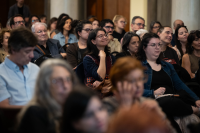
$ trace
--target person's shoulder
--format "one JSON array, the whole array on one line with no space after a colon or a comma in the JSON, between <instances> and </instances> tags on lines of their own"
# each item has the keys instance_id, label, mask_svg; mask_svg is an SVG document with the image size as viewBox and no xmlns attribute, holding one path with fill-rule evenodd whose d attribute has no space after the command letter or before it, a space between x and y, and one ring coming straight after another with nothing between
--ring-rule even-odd
<instances>
[{"instance_id":1,"label":"person's shoulder","mask_svg":"<svg viewBox=\"0 0 200 133\"><path fill-rule=\"evenodd\" d=\"M67 51L71 51L78 50L78 44L76 43L72 43L68 46Z\"/></svg>"},{"instance_id":2,"label":"person's shoulder","mask_svg":"<svg viewBox=\"0 0 200 133\"><path fill-rule=\"evenodd\" d=\"M70 32L69 37L76 38L76 35L75 35L71 33Z\"/></svg>"},{"instance_id":3,"label":"person's shoulder","mask_svg":"<svg viewBox=\"0 0 200 133\"><path fill-rule=\"evenodd\" d=\"M18 4L15 4L11 6L10 9L14 9L17 5Z\"/></svg>"},{"instance_id":4,"label":"person's shoulder","mask_svg":"<svg viewBox=\"0 0 200 133\"><path fill-rule=\"evenodd\" d=\"M188 60L190 55L188 54L184 54L182 58L182 60Z\"/></svg>"},{"instance_id":5,"label":"person's shoulder","mask_svg":"<svg viewBox=\"0 0 200 133\"><path fill-rule=\"evenodd\" d=\"M35 105L31 105L33 106L29 106L27 109L25 114L29 116L31 115L31 116L35 115L34 116L36 115L44 117L44 114L47 114L47 110L43 107Z\"/></svg>"},{"instance_id":6,"label":"person's shoulder","mask_svg":"<svg viewBox=\"0 0 200 133\"><path fill-rule=\"evenodd\" d=\"M50 42L54 44L60 43L59 42L59 40L49 38L47 41L47 43Z\"/></svg>"}]
</instances>

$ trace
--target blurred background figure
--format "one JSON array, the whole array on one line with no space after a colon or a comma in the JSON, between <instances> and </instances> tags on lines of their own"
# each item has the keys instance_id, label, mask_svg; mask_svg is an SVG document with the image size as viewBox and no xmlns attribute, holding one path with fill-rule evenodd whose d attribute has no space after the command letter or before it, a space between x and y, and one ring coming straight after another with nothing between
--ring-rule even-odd
<instances>
[{"instance_id":1,"label":"blurred background figure","mask_svg":"<svg viewBox=\"0 0 200 133\"><path fill-rule=\"evenodd\" d=\"M43 14L39 16L40 21L43 23L47 23L47 16Z\"/></svg>"},{"instance_id":2,"label":"blurred background figure","mask_svg":"<svg viewBox=\"0 0 200 133\"><path fill-rule=\"evenodd\" d=\"M39 17L36 15L31 15L29 19L29 21L28 26L30 30L32 26L32 25L36 23L37 22L41 22Z\"/></svg>"},{"instance_id":3,"label":"blurred background figure","mask_svg":"<svg viewBox=\"0 0 200 133\"><path fill-rule=\"evenodd\" d=\"M135 33L140 37L141 41L145 33L148 33L148 31L144 29L140 29Z\"/></svg>"},{"instance_id":4,"label":"blurred background figure","mask_svg":"<svg viewBox=\"0 0 200 133\"><path fill-rule=\"evenodd\" d=\"M88 19L92 24L93 29L99 28L99 20L94 16L89 16Z\"/></svg>"},{"instance_id":5,"label":"blurred background figure","mask_svg":"<svg viewBox=\"0 0 200 133\"><path fill-rule=\"evenodd\" d=\"M58 19L56 17L52 17L54 18L51 18L47 26L48 31L47 32L49 37L49 39L52 33L56 28L57 23Z\"/></svg>"},{"instance_id":6,"label":"blurred background figure","mask_svg":"<svg viewBox=\"0 0 200 133\"><path fill-rule=\"evenodd\" d=\"M153 33L157 34L159 28L163 26L161 24L159 21L153 21L150 23L149 32L149 33Z\"/></svg>"}]
</instances>

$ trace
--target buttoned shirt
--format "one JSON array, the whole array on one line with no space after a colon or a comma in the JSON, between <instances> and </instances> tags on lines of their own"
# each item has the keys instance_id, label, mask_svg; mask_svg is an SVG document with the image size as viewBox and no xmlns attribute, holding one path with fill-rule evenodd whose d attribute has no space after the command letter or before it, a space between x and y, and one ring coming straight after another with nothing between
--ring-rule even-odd
<instances>
[{"instance_id":1,"label":"buttoned shirt","mask_svg":"<svg viewBox=\"0 0 200 133\"><path fill-rule=\"evenodd\" d=\"M60 31L58 34L54 35L53 39L55 39L59 40L59 41L62 47L63 46L65 45L65 37ZM69 34L68 43L74 43L78 42L78 40L74 34Z\"/></svg>"},{"instance_id":2,"label":"buttoned shirt","mask_svg":"<svg viewBox=\"0 0 200 133\"><path fill-rule=\"evenodd\" d=\"M4 62L1 64L0 65L0 102L8 98L10 106L11 105L24 105L32 99L34 92L35 84L37 76L39 71L39 67L34 64L30 62L26 65L23 66L24 70L23 69L23 74L20 70L19 66L18 66L7 57L6 57Z\"/></svg>"}]
</instances>

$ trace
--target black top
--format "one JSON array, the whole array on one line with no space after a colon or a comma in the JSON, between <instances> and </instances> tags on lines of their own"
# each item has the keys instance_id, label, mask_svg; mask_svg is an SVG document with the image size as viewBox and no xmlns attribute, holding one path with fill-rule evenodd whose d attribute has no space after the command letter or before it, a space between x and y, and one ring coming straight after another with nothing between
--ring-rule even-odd
<instances>
[{"instance_id":1,"label":"black top","mask_svg":"<svg viewBox=\"0 0 200 133\"><path fill-rule=\"evenodd\" d=\"M51 54L49 49L48 46L49 45L46 45L46 49L43 45L39 45L42 50L47 54L45 55L50 55Z\"/></svg>"},{"instance_id":2,"label":"black top","mask_svg":"<svg viewBox=\"0 0 200 133\"><path fill-rule=\"evenodd\" d=\"M176 64L180 65L179 61L178 56L175 50L167 46L166 50L160 53L160 57L159 58L171 64Z\"/></svg>"},{"instance_id":3,"label":"black top","mask_svg":"<svg viewBox=\"0 0 200 133\"><path fill-rule=\"evenodd\" d=\"M154 71L153 69L152 81L151 85L151 89L156 90L160 87L162 87L166 88L166 90L164 94L174 94L172 83L172 82L168 74L162 69L159 71Z\"/></svg>"},{"instance_id":4,"label":"black top","mask_svg":"<svg viewBox=\"0 0 200 133\"><path fill-rule=\"evenodd\" d=\"M18 131L20 133L55 133L55 126L54 122L49 120L49 118L47 110L45 108L38 106L30 106L25 113L21 121Z\"/></svg>"},{"instance_id":5,"label":"black top","mask_svg":"<svg viewBox=\"0 0 200 133\"><path fill-rule=\"evenodd\" d=\"M18 9L19 15L20 13L23 17L23 5L21 8L19 6Z\"/></svg>"},{"instance_id":6,"label":"black top","mask_svg":"<svg viewBox=\"0 0 200 133\"><path fill-rule=\"evenodd\" d=\"M115 31L113 31L113 37L118 39L119 43L121 40L121 39L124 35L126 33L124 29L122 32L122 34L119 33Z\"/></svg>"}]
</instances>

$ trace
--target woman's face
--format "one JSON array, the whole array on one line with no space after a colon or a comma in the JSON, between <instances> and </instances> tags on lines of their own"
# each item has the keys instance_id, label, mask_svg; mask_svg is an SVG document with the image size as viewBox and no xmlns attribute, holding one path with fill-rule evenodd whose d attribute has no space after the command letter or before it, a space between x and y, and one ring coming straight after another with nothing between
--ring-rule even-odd
<instances>
[{"instance_id":1,"label":"woman's face","mask_svg":"<svg viewBox=\"0 0 200 133\"><path fill-rule=\"evenodd\" d=\"M139 38L137 36L133 36L130 41L128 47L127 47L130 53L132 54L136 54L137 53L140 42Z\"/></svg>"},{"instance_id":2,"label":"woman's face","mask_svg":"<svg viewBox=\"0 0 200 133\"><path fill-rule=\"evenodd\" d=\"M139 98L142 96L144 89L144 75L142 70L140 69L137 69L133 70L126 76L123 78L126 80L130 83L131 83L133 88L136 90L133 96L133 97L138 99Z\"/></svg>"},{"instance_id":3,"label":"woman's face","mask_svg":"<svg viewBox=\"0 0 200 133\"><path fill-rule=\"evenodd\" d=\"M79 32L79 37L85 40L87 40L90 32L91 32L92 28L92 25L90 24L85 24L81 32Z\"/></svg>"},{"instance_id":4,"label":"woman's face","mask_svg":"<svg viewBox=\"0 0 200 133\"><path fill-rule=\"evenodd\" d=\"M50 79L51 81L51 86L50 91L52 96L58 103L62 105L65 101L66 98L71 91L72 90L72 86L71 75L64 67L60 66L56 66L53 68L53 72Z\"/></svg>"},{"instance_id":5,"label":"woman's face","mask_svg":"<svg viewBox=\"0 0 200 133\"><path fill-rule=\"evenodd\" d=\"M65 25L63 26L63 30L70 31L71 30L71 26L72 20L71 19L67 19L65 22Z\"/></svg>"},{"instance_id":6,"label":"woman's face","mask_svg":"<svg viewBox=\"0 0 200 133\"><path fill-rule=\"evenodd\" d=\"M95 20L92 22L92 29L100 28L99 27L99 22Z\"/></svg>"},{"instance_id":7,"label":"woman's face","mask_svg":"<svg viewBox=\"0 0 200 133\"><path fill-rule=\"evenodd\" d=\"M103 107L103 105L100 100L95 96L91 98L89 102L85 112L82 118L78 121L74 123L74 125L76 129L81 131L85 133L104 133L106 131L108 122L108 114L107 110Z\"/></svg>"},{"instance_id":8,"label":"woman's face","mask_svg":"<svg viewBox=\"0 0 200 133\"><path fill-rule=\"evenodd\" d=\"M177 38L180 42L185 43L187 42L187 39L189 34L186 28L185 27L181 27L178 31L178 38Z\"/></svg>"},{"instance_id":9,"label":"woman's face","mask_svg":"<svg viewBox=\"0 0 200 133\"><path fill-rule=\"evenodd\" d=\"M31 22L32 25L36 23L37 22L39 22L39 19L36 17L32 17Z\"/></svg>"},{"instance_id":10,"label":"woman's face","mask_svg":"<svg viewBox=\"0 0 200 133\"><path fill-rule=\"evenodd\" d=\"M153 33L157 34L158 29L160 28L160 24L159 23L155 23L153 27L152 32Z\"/></svg>"},{"instance_id":11,"label":"woman's face","mask_svg":"<svg viewBox=\"0 0 200 133\"><path fill-rule=\"evenodd\" d=\"M160 40L157 38L151 38L149 42L150 43L148 43L146 48L144 48L144 50L146 54L147 59L150 60L154 61L157 60L158 56L159 57L161 50Z\"/></svg>"},{"instance_id":12,"label":"woman's face","mask_svg":"<svg viewBox=\"0 0 200 133\"><path fill-rule=\"evenodd\" d=\"M2 43L3 47L8 47L8 40L10 36L10 33L9 32L5 32L3 36L3 42Z\"/></svg>"},{"instance_id":13,"label":"woman's face","mask_svg":"<svg viewBox=\"0 0 200 133\"><path fill-rule=\"evenodd\" d=\"M57 21L54 21L51 25L51 30L55 30L56 29Z\"/></svg>"},{"instance_id":14,"label":"woman's face","mask_svg":"<svg viewBox=\"0 0 200 133\"><path fill-rule=\"evenodd\" d=\"M120 18L115 25L117 27L120 29L124 29L126 25L126 22L124 18Z\"/></svg>"},{"instance_id":15,"label":"woman's face","mask_svg":"<svg viewBox=\"0 0 200 133\"><path fill-rule=\"evenodd\" d=\"M192 45L194 49L194 50L198 50L199 52L200 48L200 38L196 37L195 38L195 39L192 44Z\"/></svg>"},{"instance_id":16,"label":"woman's face","mask_svg":"<svg viewBox=\"0 0 200 133\"><path fill-rule=\"evenodd\" d=\"M103 47L104 47L108 45L108 39L107 34L103 31L98 31L97 35L95 40L92 40L92 43L98 47L96 48Z\"/></svg>"}]
</instances>

